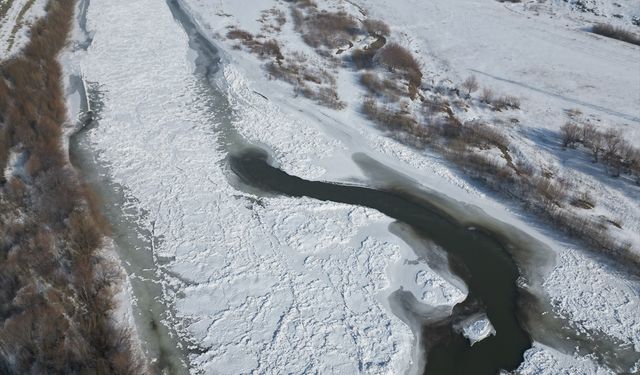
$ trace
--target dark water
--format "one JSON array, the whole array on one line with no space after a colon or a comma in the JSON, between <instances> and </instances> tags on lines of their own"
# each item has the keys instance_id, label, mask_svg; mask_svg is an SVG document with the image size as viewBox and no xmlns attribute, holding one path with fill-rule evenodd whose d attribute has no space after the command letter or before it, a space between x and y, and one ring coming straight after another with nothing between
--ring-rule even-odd
<instances>
[{"instance_id":1,"label":"dark water","mask_svg":"<svg viewBox=\"0 0 640 375\"><path fill-rule=\"evenodd\" d=\"M524 352L531 347L531 339L520 323L517 313L518 290L516 284L518 269L502 246L491 236L479 229L471 229L457 223L450 217L423 199L398 189L382 190L305 180L288 174L270 165L266 153L258 149L249 149L229 157L230 167L243 182L261 190L293 197L310 197L316 199L369 207L410 226L418 234L442 247L449 254L454 270L469 286L469 296L466 301L456 306L452 317L436 322L431 322L423 328L428 356L425 372L431 375L444 374L496 374L500 369L513 370L522 362ZM485 311L498 333L470 347L467 340L453 330L455 323L478 311Z\"/></svg>"}]
</instances>

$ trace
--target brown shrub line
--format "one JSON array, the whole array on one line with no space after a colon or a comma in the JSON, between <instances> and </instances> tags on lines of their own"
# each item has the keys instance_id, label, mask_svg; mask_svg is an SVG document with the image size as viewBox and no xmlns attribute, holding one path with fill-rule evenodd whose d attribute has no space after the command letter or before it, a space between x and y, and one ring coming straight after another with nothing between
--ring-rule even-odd
<instances>
[{"instance_id":1,"label":"brown shrub line","mask_svg":"<svg viewBox=\"0 0 640 375\"><path fill-rule=\"evenodd\" d=\"M600 23L593 26L592 28L592 32L597 34L629 43L640 46L640 36L632 32L619 27L615 27L609 24Z\"/></svg>"},{"instance_id":2,"label":"brown shrub line","mask_svg":"<svg viewBox=\"0 0 640 375\"><path fill-rule=\"evenodd\" d=\"M7 0L0 4L0 25L4 19L5 18L8 11L11 7L14 1L15 0Z\"/></svg>"},{"instance_id":3,"label":"brown shrub line","mask_svg":"<svg viewBox=\"0 0 640 375\"><path fill-rule=\"evenodd\" d=\"M103 238L109 227L101 214L96 196L82 183L67 161L62 146L62 127L66 113L61 83L62 71L55 57L65 44L72 20L75 2L71 0L49 0L46 6L46 16L32 26L30 40L20 55L0 64L0 93L1 133L0 166L4 169L8 148L15 147L29 157L26 166L27 178L11 176L0 184L0 317L0 361L4 367L0 370L11 373L70 373L137 374L144 370L140 360L134 356L129 332L113 322L112 315L115 307L114 290L119 283L120 269L100 255Z\"/></svg>"},{"instance_id":4,"label":"brown shrub line","mask_svg":"<svg viewBox=\"0 0 640 375\"><path fill-rule=\"evenodd\" d=\"M409 113L379 105L374 97L366 97L361 110L370 120L397 133L406 133L410 138L394 134L395 138L419 147L430 147L443 155L471 177L477 179L490 188L523 203L525 209L550 223L556 228L591 247L611 255L620 260L634 264L640 264L640 259L632 252L630 243L619 240L609 232L608 224L621 227L621 223L584 216L568 207L571 206L583 209L593 208L596 203L588 194L578 192L578 188L567 181L543 170L536 171L534 167L523 161L513 162L509 149L513 147L506 136L496 127L478 121L462 122L457 119L446 103L437 103L437 115L440 120L430 117L431 123L421 124ZM503 155L506 163L499 163L496 159L480 154L476 150L494 146L499 149Z\"/></svg>"}]
</instances>

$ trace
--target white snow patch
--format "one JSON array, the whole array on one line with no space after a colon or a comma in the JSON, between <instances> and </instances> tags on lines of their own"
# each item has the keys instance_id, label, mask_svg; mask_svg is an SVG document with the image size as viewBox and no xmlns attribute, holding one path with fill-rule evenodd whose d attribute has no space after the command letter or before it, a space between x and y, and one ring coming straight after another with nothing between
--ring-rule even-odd
<instances>
[{"instance_id":1,"label":"white snow patch","mask_svg":"<svg viewBox=\"0 0 640 375\"><path fill-rule=\"evenodd\" d=\"M610 267L603 263L572 249L566 249L559 254L557 265L545 281L544 286L551 298L552 304L557 313L570 320L577 330L586 333L587 330L601 332L614 338L625 344L632 345L636 351L640 352L640 289L637 281L615 271Z\"/></svg>"},{"instance_id":2,"label":"white snow patch","mask_svg":"<svg viewBox=\"0 0 640 375\"><path fill-rule=\"evenodd\" d=\"M462 335L467 338L472 346L476 343L481 341L490 336L496 334L496 331L490 321L486 314L482 313L471 316L462 322L461 324Z\"/></svg>"},{"instance_id":3,"label":"white snow patch","mask_svg":"<svg viewBox=\"0 0 640 375\"><path fill-rule=\"evenodd\" d=\"M575 375L579 374L602 375L614 375L613 371L599 366L594 358L590 356L579 357L565 354L539 343L534 343L533 347L526 352L524 356L524 361L516 371L517 374L526 375Z\"/></svg>"}]
</instances>

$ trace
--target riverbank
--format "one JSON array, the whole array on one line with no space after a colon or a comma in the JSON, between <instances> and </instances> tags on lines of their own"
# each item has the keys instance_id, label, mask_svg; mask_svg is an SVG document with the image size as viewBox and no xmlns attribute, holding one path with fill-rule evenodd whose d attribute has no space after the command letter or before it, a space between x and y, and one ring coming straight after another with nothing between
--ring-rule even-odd
<instances>
[{"instance_id":1,"label":"riverbank","mask_svg":"<svg viewBox=\"0 0 640 375\"><path fill-rule=\"evenodd\" d=\"M144 370L144 361L136 356L128 330L117 321L117 289L121 274L102 241L110 229L100 211L96 196L72 168L67 157L65 133L67 123L62 69L57 58L65 46L74 12L74 0L52 0L47 3L46 14L31 26L30 39L13 58L0 63L0 188L0 234L3 260L0 264L1 284L0 373L63 373L76 372L134 374Z\"/></svg>"}]
</instances>

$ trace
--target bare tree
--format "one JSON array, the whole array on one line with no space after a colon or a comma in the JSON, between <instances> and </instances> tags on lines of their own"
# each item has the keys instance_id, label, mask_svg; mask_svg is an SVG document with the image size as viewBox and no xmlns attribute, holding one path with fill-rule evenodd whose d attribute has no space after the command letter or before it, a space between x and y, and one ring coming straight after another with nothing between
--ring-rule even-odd
<instances>
[{"instance_id":1,"label":"bare tree","mask_svg":"<svg viewBox=\"0 0 640 375\"><path fill-rule=\"evenodd\" d=\"M575 147L575 143L580 142L580 134L582 133L580 127L574 123L570 122L566 122L560 129L563 143L563 147Z\"/></svg>"},{"instance_id":2,"label":"bare tree","mask_svg":"<svg viewBox=\"0 0 640 375\"><path fill-rule=\"evenodd\" d=\"M588 145L591 151L594 163L598 163L600 155L603 150L605 144L605 140L603 134L595 130L590 137Z\"/></svg>"},{"instance_id":3,"label":"bare tree","mask_svg":"<svg viewBox=\"0 0 640 375\"><path fill-rule=\"evenodd\" d=\"M591 140L597 132L597 131L593 125L589 123L589 124L584 125L582 128L582 137L583 143L588 147L591 142Z\"/></svg>"},{"instance_id":4,"label":"bare tree","mask_svg":"<svg viewBox=\"0 0 640 375\"><path fill-rule=\"evenodd\" d=\"M467 91L467 96L469 96L474 92L478 90L479 86L476 77L472 75L473 76L470 76L463 82L461 86Z\"/></svg>"},{"instance_id":5,"label":"bare tree","mask_svg":"<svg viewBox=\"0 0 640 375\"><path fill-rule=\"evenodd\" d=\"M621 161L620 151L624 144L619 132L611 129L604 134L604 156L607 162L611 168L611 174L616 177L620 175Z\"/></svg>"}]
</instances>

